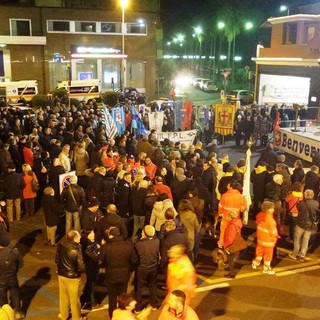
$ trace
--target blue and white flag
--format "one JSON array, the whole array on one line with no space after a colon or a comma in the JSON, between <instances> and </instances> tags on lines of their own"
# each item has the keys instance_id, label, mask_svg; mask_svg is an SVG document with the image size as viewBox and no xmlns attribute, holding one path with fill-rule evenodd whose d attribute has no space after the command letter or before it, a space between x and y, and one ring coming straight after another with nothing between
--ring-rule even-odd
<instances>
[{"instance_id":1,"label":"blue and white flag","mask_svg":"<svg viewBox=\"0 0 320 320\"><path fill-rule=\"evenodd\" d=\"M112 116L117 128L117 133L118 135L122 135L125 131L126 128L125 123L125 114L123 105L112 109Z\"/></svg>"},{"instance_id":2,"label":"blue and white flag","mask_svg":"<svg viewBox=\"0 0 320 320\"><path fill-rule=\"evenodd\" d=\"M102 120L105 126L106 134L109 139L113 139L116 136L117 132L117 128L115 123L112 117L105 104L104 103L102 109L102 113L104 116L104 120Z\"/></svg>"},{"instance_id":3,"label":"blue and white flag","mask_svg":"<svg viewBox=\"0 0 320 320\"><path fill-rule=\"evenodd\" d=\"M146 130L144 125L134 105L133 104L131 109L132 115L132 128L136 129L136 134L139 135L148 135L147 130Z\"/></svg>"}]
</instances>

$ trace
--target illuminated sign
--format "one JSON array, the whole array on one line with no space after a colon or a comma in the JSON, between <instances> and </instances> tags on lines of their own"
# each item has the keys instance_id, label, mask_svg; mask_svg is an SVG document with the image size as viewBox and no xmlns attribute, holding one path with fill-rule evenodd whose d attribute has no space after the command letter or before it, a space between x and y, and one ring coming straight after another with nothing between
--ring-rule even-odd
<instances>
[{"instance_id":1,"label":"illuminated sign","mask_svg":"<svg viewBox=\"0 0 320 320\"><path fill-rule=\"evenodd\" d=\"M108 47L93 47L77 46L79 47L74 47L73 53L88 54L118 54L122 52L120 51L122 50Z\"/></svg>"}]
</instances>

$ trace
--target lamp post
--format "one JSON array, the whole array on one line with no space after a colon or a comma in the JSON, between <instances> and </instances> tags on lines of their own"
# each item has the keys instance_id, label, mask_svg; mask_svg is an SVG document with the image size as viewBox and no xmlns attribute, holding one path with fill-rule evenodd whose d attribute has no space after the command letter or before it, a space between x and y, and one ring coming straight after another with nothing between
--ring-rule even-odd
<instances>
[{"instance_id":1,"label":"lamp post","mask_svg":"<svg viewBox=\"0 0 320 320\"><path fill-rule=\"evenodd\" d=\"M289 15L289 7L285 5L281 5L280 8L280 12L282 12L287 11L287 15Z\"/></svg>"},{"instance_id":2,"label":"lamp post","mask_svg":"<svg viewBox=\"0 0 320 320\"><path fill-rule=\"evenodd\" d=\"M199 64L199 68L200 74L202 74L201 71L201 64L202 48L202 44L203 36L202 38L203 31L201 27L199 26L194 28L195 32L196 35L199 43L199 60L200 58Z\"/></svg>"},{"instance_id":3,"label":"lamp post","mask_svg":"<svg viewBox=\"0 0 320 320\"><path fill-rule=\"evenodd\" d=\"M126 84L125 67L125 57L124 59L125 51L125 37L124 39L125 33L125 10L129 3L129 0L120 0L120 4L122 9L122 23L121 27L122 35L122 58L121 63L120 82L120 87L123 91Z\"/></svg>"}]
</instances>

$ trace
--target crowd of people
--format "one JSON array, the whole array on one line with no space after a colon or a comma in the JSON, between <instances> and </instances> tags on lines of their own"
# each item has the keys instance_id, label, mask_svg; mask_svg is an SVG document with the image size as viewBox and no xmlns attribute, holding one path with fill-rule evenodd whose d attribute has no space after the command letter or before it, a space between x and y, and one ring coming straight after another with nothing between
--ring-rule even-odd
<instances>
[{"instance_id":1,"label":"crowd of people","mask_svg":"<svg viewBox=\"0 0 320 320\"><path fill-rule=\"evenodd\" d=\"M227 154L220 154L218 142L214 139L204 147L201 141L189 146L168 140L157 141L154 130L147 136L137 137L130 129L114 139L108 139L103 124L103 117L98 108L81 106L69 108L57 100L54 107L41 109L34 115L30 114L12 113L4 106L0 107L2 124L5 129L1 131L0 169L4 182L4 197L0 225L3 229L0 238L0 305L7 303L7 290L10 291L12 303L17 319L24 316L19 304L17 273L22 264L18 252L9 245L9 225L21 221L28 224L28 217L43 211L48 244L53 247L57 246L56 261L58 272L61 320L66 320L71 312L73 320L81 319L81 309L93 309L100 305L94 291L100 268L105 268L105 284L108 290L110 319L146 319L151 311L159 308L161 302L158 296L156 284L160 273L165 274L167 291L162 312L159 319L199 319L190 306L197 285L195 268L198 258L201 240L205 234L212 235L212 219L221 216L220 233L217 245L228 256L229 270L225 277L236 278L235 262L242 248L235 246L241 237L242 226L247 223L249 210L256 216L257 228L257 246L251 267L257 269L263 260L263 273L274 274L271 264L278 238L284 235L284 222L288 218L290 231L287 241L293 244L292 259L304 260L313 226L317 223L319 183L319 168L315 166L305 175L301 161L295 161L293 174L289 172L284 156L278 156L271 144L267 145L251 175L253 191L253 207L249 208L242 191L245 168L245 159L241 159L235 164L231 164ZM58 176L70 172L70 184L63 189ZM127 294L128 281L135 270L134 295ZM86 273L86 283L79 301L80 279L82 273ZM8 276L8 249L14 253L9 265L16 265ZM142 295L143 287L149 288L149 308Z\"/></svg>"}]
</instances>

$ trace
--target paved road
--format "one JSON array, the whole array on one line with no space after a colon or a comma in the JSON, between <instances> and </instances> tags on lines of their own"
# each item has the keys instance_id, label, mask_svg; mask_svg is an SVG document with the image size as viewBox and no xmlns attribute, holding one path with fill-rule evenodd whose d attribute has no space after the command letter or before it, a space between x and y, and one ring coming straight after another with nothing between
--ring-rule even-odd
<instances>
[{"instance_id":1,"label":"paved road","mask_svg":"<svg viewBox=\"0 0 320 320\"><path fill-rule=\"evenodd\" d=\"M211 253L216 246L216 239L207 237L201 246L199 261L196 267L198 276L199 292L193 300L192 305L196 310L201 320L214 319L238 319L242 320L255 319L287 320L298 319L320 319L319 294L319 279L320 275L319 256L319 237L314 237L309 252L308 258L304 263L291 260L287 255L292 249L291 245L280 239L278 252L282 258L272 261L277 274L272 276L262 274L261 270L252 270L250 264L254 255L255 225L251 217L248 225L244 230L249 246L245 253L241 256L237 264L239 272L235 281L224 278L225 270L218 270L217 266L212 262ZM49 320L57 319L59 305L58 298L58 286L56 268L54 261L56 248L47 245L42 220L42 212L40 211L33 217L27 217L18 222L14 222L11 227L12 244L18 247L24 258L24 266L19 274L19 278L22 293L23 307L27 312L27 319L36 320L45 319ZM246 147L235 148L233 141L227 141L225 145L220 146L221 151L229 154L232 164L245 155ZM107 309L89 313L87 319L108 319ZM98 287L99 296L103 299L102 304L107 304L106 289L102 285ZM164 283L163 276L159 275L158 294L163 297L165 293L162 287ZM157 320L160 310L150 314L149 320ZM253 151L251 162L254 164L259 156L259 152Z\"/></svg>"}]
</instances>

